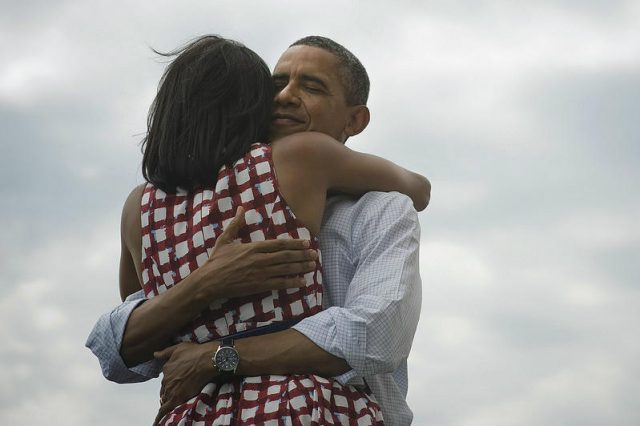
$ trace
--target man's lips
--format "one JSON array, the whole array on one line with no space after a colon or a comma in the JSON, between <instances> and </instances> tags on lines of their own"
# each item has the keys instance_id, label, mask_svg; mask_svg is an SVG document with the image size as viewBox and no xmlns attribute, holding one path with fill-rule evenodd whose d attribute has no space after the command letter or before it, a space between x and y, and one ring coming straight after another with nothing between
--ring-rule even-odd
<instances>
[{"instance_id":1,"label":"man's lips","mask_svg":"<svg viewBox=\"0 0 640 426\"><path fill-rule=\"evenodd\" d=\"M279 113L274 113L272 120L272 124L277 125L292 125L301 124L305 121L293 115L289 114Z\"/></svg>"}]
</instances>

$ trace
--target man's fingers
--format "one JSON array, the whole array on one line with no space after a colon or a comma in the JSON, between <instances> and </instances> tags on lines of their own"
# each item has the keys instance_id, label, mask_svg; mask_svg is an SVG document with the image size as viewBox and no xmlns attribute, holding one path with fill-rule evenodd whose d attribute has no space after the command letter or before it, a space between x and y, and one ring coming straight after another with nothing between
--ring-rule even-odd
<instances>
[{"instance_id":1,"label":"man's fingers","mask_svg":"<svg viewBox=\"0 0 640 426\"><path fill-rule=\"evenodd\" d=\"M178 406L180 404L173 398L169 398L165 401L166 400L161 401L161 405L159 410L154 424L158 424L166 414L170 412Z\"/></svg>"},{"instance_id":2,"label":"man's fingers","mask_svg":"<svg viewBox=\"0 0 640 426\"><path fill-rule=\"evenodd\" d=\"M162 410L162 405L158 412L155 419L154 418L153 426L158 426L165 413Z\"/></svg>"},{"instance_id":3,"label":"man's fingers","mask_svg":"<svg viewBox=\"0 0 640 426\"><path fill-rule=\"evenodd\" d=\"M250 243L246 243L252 245L255 252L262 252L267 253L280 251L287 250L302 250L310 248L310 241L301 239L278 239L274 240L257 241Z\"/></svg>"},{"instance_id":4,"label":"man's fingers","mask_svg":"<svg viewBox=\"0 0 640 426\"><path fill-rule=\"evenodd\" d=\"M236 214L232 221L226 226L221 235L217 238L215 246L217 247L220 244L227 244L233 242L237 237L239 230L246 224L245 219L245 211L243 207L239 206L236 211Z\"/></svg>"},{"instance_id":5,"label":"man's fingers","mask_svg":"<svg viewBox=\"0 0 640 426\"><path fill-rule=\"evenodd\" d=\"M153 423L153 426L155 426L159 425L160 422L166 413L162 410L162 405L161 408L159 410Z\"/></svg>"},{"instance_id":6,"label":"man's fingers","mask_svg":"<svg viewBox=\"0 0 640 426\"><path fill-rule=\"evenodd\" d=\"M298 277L279 277L277 278L272 278L267 280L263 283L264 287L270 290L279 290L291 288L299 288L305 286L306 282L304 278Z\"/></svg>"},{"instance_id":7,"label":"man's fingers","mask_svg":"<svg viewBox=\"0 0 640 426\"><path fill-rule=\"evenodd\" d=\"M163 349L164 350L154 352L154 358L155 358L161 361L165 361L169 359L175 350L177 349L178 345L174 345Z\"/></svg>"},{"instance_id":8,"label":"man's fingers","mask_svg":"<svg viewBox=\"0 0 640 426\"><path fill-rule=\"evenodd\" d=\"M318 260L319 255L317 251L308 249L309 250L287 250L270 253L258 253L254 254L255 260L253 260L253 264L263 267L280 264L299 262L314 261Z\"/></svg>"},{"instance_id":9,"label":"man's fingers","mask_svg":"<svg viewBox=\"0 0 640 426\"><path fill-rule=\"evenodd\" d=\"M306 262L286 263L264 267L263 271L264 277L277 277L282 276L297 275L307 273L312 271L316 269L316 261L308 261Z\"/></svg>"}]
</instances>

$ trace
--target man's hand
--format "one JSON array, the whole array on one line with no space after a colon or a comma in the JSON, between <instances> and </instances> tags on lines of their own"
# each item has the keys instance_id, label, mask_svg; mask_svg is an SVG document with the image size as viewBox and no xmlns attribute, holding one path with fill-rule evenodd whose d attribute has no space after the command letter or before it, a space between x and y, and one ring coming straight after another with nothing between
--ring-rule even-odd
<instances>
[{"instance_id":1,"label":"man's hand","mask_svg":"<svg viewBox=\"0 0 640 426\"><path fill-rule=\"evenodd\" d=\"M217 373L211 359L218 346L217 341L204 344L188 343L180 343L153 354L155 358L165 362L163 369L163 376L160 394L160 400L161 406L155 420L154 425L158 424L163 417L179 405L198 395L203 388L216 377Z\"/></svg>"},{"instance_id":2,"label":"man's hand","mask_svg":"<svg viewBox=\"0 0 640 426\"><path fill-rule=\"evenodd\" d=\"M315 270L318 253L309 249L311 243L306 240L281 239L241 243L234 242L240 229L245 225L244 209L239 207L234 218L217 239L211 255L207 261L193 273L202 284L202 288L209 289L205 296L209 303L215 299L246 296L266 291L300 287L305 285L305 280L297 275Z\"/></svg>"}]
</instances>

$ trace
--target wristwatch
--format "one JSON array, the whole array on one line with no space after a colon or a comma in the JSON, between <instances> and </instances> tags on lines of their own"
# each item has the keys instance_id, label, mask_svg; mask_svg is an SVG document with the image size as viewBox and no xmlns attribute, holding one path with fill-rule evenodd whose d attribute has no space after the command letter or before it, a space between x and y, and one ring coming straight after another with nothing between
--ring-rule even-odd
<instances>
[{"instance_id":1,"label":"wristwatch","mask_svg":"<svg viewBox=\"0 0 640 426\"><path fill-rule=\"evenodd\" d=\"M216 351L212 358L212 362L215 368L222 374L234 374L238 366L240 359L238 352L235 348L233 339L223 339L219 347Z\"/></svg>"}]
</instances>

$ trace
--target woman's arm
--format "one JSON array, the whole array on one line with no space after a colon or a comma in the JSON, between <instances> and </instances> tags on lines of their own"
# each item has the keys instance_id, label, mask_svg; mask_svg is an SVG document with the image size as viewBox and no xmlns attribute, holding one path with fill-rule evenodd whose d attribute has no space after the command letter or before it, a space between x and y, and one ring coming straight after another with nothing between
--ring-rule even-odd
<instances>
[{"instance_id":1,"label":"woman's arm","mask_svg":"<svg viewBox=\"0 0 640 426\"><path fill-rule=\"evenodd\" d=\"M306 132L292 135L277 142L282 145L280 149L286 151L287 158L300 162L305 173L317 185L325 185L328 190L333 190L356 195L369 191L397 191L405 194L411 198L417 211L423 211L429 203L431 186L428 180L423 176L400 167L392 162L376 156L351 150L343 144L324 134L313 132Z\"/></svg>"},{"instance_id":2,"label":"woman's arm","mask_svg":"<svg viewBox=\"0 0 640 426\"><path fill-rule=\"evenodd\" d=\"M123 301L129 296L142 288L140 270L139 272L141 257L141 230L140 207L141 198L144 190L144 185L140 185L131 191L125 202L122 213L121 222L121 251L119 271L119 280L120 296Z\"/></svg>"}]
</instances>

